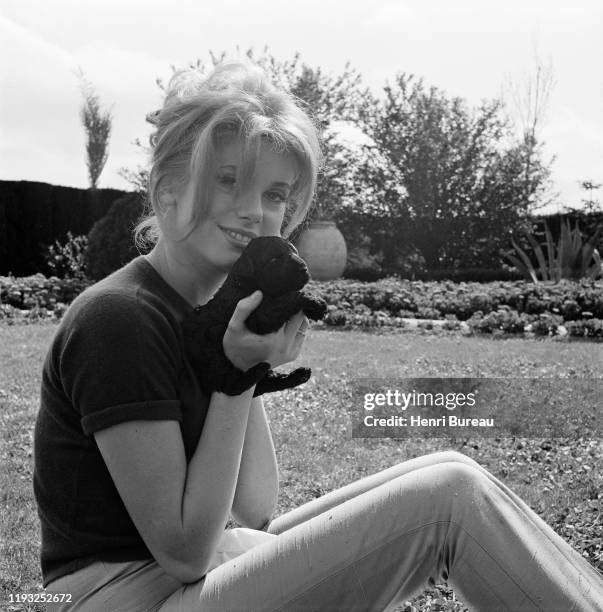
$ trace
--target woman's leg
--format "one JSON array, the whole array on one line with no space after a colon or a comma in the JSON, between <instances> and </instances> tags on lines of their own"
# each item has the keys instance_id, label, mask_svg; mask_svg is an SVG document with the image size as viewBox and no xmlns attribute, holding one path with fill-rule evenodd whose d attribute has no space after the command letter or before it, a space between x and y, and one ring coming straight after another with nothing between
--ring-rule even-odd
<instances>
[{"instance_id":1,"label":"woman's leg","mask_svg":"<svg viewBox=\"0 0 603 612\"><path fill-rule=\"evenodd\" d=\"M281 533L279 537L215 569L199 582L181 589L168 598L161 611L276 611L383 610L402 602L428 583L444 578L449 580L467 604L478 610L508 610L582 611L599 610L603 595L603 582L595 570L531 510L488 472L463 461L452 461L418 468L380 484Z\"/></svg>"},{"instance_id":2,"label":"woman's leg","mask_svg":"<svg viewBox=\"0 0 603 612\"><path fill-rule=\"evenodd\" d=\"M383 484L395 478L409 473L420 468L450 462L462 463L473 467L478 470L506 495L524 512L531 516L533 521L538 524L540 529L560 538L545 521L536 514L521 498L488 471L471 458L461 453L454 451L441 451L408 460L344 486L307 503L279 517L270 523L267 530L270 533L280 534L287 529L324 512L343 502ZM576 559L585 560L573 549L571 549Z\"/></svg>"},{"instance_id":3,"label":"woman's leg","mask_svg":"<svg viewBox=\"0 0 603 612\"><path fill-rule=\"evenodd\" d=\"M279 534L288 529L331 509L338 505L387 482L391 480L420 468L441 463L452 462L462 462L483 470L472 458L455 451L440 451L401 462L391 467L360 479L299 506L271 521L264 529L270 533Z\"/></svg>"},{"instance_id":4,"label":"woman's leg","mask_svg":"<svg viewBox=\"0 0 603 612\"><path fill-rule=\"evenodd\" d=\"M54 595L69 594L69 601L45 604L47 612L150 612L157 609L162 602L172 593L182 587L182 583L166 574L153 559L121 562L107 562L97 561L86 567L64 576L50 583L45 589L46 593Z\"/></svg>"}]
</instances>

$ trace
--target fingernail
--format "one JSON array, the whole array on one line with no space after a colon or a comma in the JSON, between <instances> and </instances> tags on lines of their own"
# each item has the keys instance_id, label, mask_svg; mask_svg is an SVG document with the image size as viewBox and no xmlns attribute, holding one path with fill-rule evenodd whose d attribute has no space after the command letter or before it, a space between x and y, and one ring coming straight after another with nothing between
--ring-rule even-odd
<instances>
[{"instance_id":1,"label":"fingernail","mask_svg":"<svg viewBox=\"0 0 603 612\"><path fill-rule=\"evenodd\" d=\"M252 297L255 299L256 299L262 296L262 294L261 290L256 290L253 295Z\"/></svg>"}]
</instances>

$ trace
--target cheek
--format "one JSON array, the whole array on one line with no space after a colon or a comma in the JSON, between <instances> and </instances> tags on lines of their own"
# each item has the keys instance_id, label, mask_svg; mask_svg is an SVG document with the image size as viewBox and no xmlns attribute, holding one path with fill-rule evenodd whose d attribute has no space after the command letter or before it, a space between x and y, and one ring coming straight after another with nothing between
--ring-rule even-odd
<instances>
[{"instance_id":1,"label":"cheek","mask_svg":"<svg viewBox=\"0 0 603 612\"><path fill-rule=\"evenodd\" d=\"M233 195L224 192L217 187L216 186L210 194L207 209L207 218L216 218L229 212L235 206Z\"/></svg>"},{"instance_id":2,"label":"cheek","mask_svg":"<svg viewBox=\"0 0 603 612\"><path fill-rule=\"evenodd\" d=\"M264 235L276 236L280 236L280 232L284 218L284 210L277 212L270 212L264 213L263 223L264 231Z\"/></svg>"}]
</instances>

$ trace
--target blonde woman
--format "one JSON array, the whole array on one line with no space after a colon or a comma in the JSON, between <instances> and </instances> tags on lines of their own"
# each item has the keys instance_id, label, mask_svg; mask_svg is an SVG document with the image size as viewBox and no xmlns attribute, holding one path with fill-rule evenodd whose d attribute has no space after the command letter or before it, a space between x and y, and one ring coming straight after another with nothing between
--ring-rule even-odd
<instances>
[{"instance_id":1,"label":"blonde woman","mask_svg":"<svg viewBox=\"0 0 603 612\"><path fill-rule=\"evenodd\" d=\"M447 578L467 603L481 610L601 610L603 588L597 572L508 488L469 458L450 451L411 460L349 485L271 521L279 492L275 451L261 398L253 398L254 386L235 397L216 392L205 398L184 355L181 321L194 305L208 302L251 237L289 234L307 212L314 190L320 154L315 126L290 95L273 87L259 68L240 62L226 62L204 79L195 72L182 72L173 77L163 108L150 118L155 127L149 193L153 213L137 230L155 243L152 250L85 291L72 304L59 327L44 364L40 410L36 424L34 488L42 527L41 562L44 586L60 600L48 609L105 611L239 611L390 610L429 582ZM263 297L255 293L239 302L223 341L224 354L243 372L262 360L274 367L294 361L302 347L309 322L298 312L278 332L260 337L248 332L244 322ZM244 528L224 531L231 514Z\"/></svg>"}]
</instances>

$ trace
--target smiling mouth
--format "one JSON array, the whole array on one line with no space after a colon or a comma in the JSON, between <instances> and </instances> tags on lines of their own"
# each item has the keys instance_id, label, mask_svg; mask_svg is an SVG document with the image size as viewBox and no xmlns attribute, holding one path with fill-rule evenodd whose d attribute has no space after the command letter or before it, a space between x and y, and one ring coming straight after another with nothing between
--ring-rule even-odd
<instances>
[{"instance_id":1,"label":"smiling mouth","mask_svg":"<svg viewBox=\"0 0 603 612\"><path fill-rule=\"evenodd\" d=\"M233 230L228 229L221 227L220 229L232 240L238 244L242 246L246 246L252 239L252 237Z\"/></svg>"}]
</instances>

